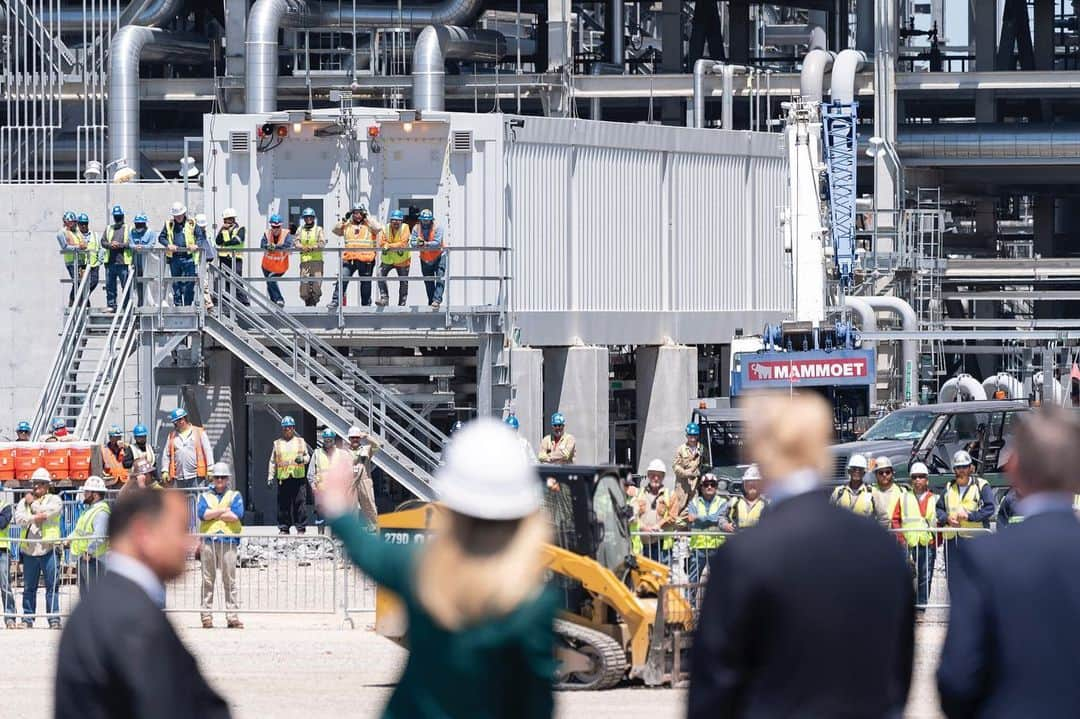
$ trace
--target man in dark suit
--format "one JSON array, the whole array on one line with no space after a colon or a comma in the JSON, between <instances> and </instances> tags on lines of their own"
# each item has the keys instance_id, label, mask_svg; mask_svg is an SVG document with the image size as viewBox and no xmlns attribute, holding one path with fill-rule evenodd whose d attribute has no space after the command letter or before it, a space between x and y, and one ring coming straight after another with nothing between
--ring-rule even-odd
<instances>
[{"instance_id":1,"label":"man in dark suit","mask_svg":"<svg viewBox=\"0 0 1080 719\"><path fill-rule=\"evenodd\" d=\"M960 543L950 566L950 620L937 677L942 709L948 717L1076 717L1080 703L1080 687L1075 670L1080 664L1080 524L1071 510L1080 458L1080 427L1072 413L1052 406L1026 416L1015 431L1007 464L1010 482L1021 497L1016 510L1023 520L996 534Z\"/></svg>"},{"instance_id":2,"label":"man in dark suit","mask_svg":"<svg viewBox=\"0 0 1080 719\"><path fill-rule=\"evenodd\" d=\"M899 717L905 705L912 669L914 637L914 589L904 553L894 538L872 521L830 504L819 480L830 464L827 446L832 430L831 412L820 397L782 394L755 397L747 408L746 446L750 459L757 463L771 503L758 525L732 538L714 553L692 655L688 716L692 719L732 717Z\"/></svg>"},{"instance_id":3,"label":"man in dark suit","mask_svg":"<svg viewBox=\"0 0 1080 719\"><path fill-rule=\"evenodd\" d=\"M195 548L188 532L188 506L179 493L146 489L123 495L113 508L109 524L110 551L105 574L74 610L61 638L55 688L55 718L60 719L92 719L152 717L156 719L228 719L230 710L204 679L193 656L187 651L163 612L165 594L164 583L184 572L187 554Z\"/></svg>"}]
</instances>

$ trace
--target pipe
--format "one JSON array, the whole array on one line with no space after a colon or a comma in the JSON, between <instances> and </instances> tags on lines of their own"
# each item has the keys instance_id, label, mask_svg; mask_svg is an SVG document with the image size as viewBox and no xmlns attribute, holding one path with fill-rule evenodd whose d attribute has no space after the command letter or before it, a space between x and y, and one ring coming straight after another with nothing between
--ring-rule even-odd
<instances>
[{"instance_id":1,"label":"pipe","mask_svg":"<svg viewBox=\"0 0 1080 719\"><path fill-rule=\"evenodd\" d=\"M872 332L877 330L877 318L874 310L865 298L845 295L842 299L842 306L852 310L859 320L859 328L864 332ZM868 390L868 407L872 408L877 405L877 376L875 367ZM876 344L873 340L860 339L861 345L866 348L876 348Z\"/></svg>"},{"instance_id":2,"label":"pipe","mask_svg":"<svg viewBox=\"0 0 1080 719\"><path fill-rule=\"evenodd\" d=\"M443 111L445 106L445 60L468 59L480 61L495 62L507 54L507 40L500 32L492 30L475 30L452 26L428 26L421 31L415 43L412 62L413 107L420 112Z\"/></svg>"},{"instance_id":3,"label":"pipe","mask_svg":"<svg viewBox=\"0 0 1080 719\"><path fill-rule=\"evenodd\" d=\"M733 80L735 72L746 72L747 68L740 65L732 65L705 58L695 61L693 69L693 128L704 128L705 106L706 93L705 88L705 76L709 74L719 74L722 79L722 93L721 126L725 129L733 129L733 116L734 94Z\"/></svg>"},{"instance_id":4,"label":"pipe","mask_svg":"<svg viewBox=\"0 0 1080 719\"><path fill-rule=\"evenodd\" d=\"M942 386L938 395L938 403L945 403L957 401L982 401L987 399L986 393L982 385L975 378L968 374L961 374L946 381Z\"/></svg>"},{"instance_id":5,"label":"pipe","mask_svg":"<svg viewBox=\"0 0 1080 719\"><path fill-rule=\"evenodd\" d=\"M1005 125L977 124L945 126L941 125L923 128L906 127L898 134L897 149L900 155L906 159L939 160L1033 160L1059 161L1064 158L1080 159L1080 124L1037 124Z\"/></svg>"},{"instance_id":6,"label":"pipe","mask_svg":"<svg viewBox=\"0 0 1080 719\"><path fill-rule=\"evenodd\" d=\"M899 298L891 296L874 296L864 298L867 304L876 311L888 311L894 313L900 318L903 330L907 332L916 332L919 328L917 316L911 306L905 301ZM906 339L901 341L901 351L903 364L901 368L902 376L906 382L908 376L913 376L918 366L918 352L915 340ZM913 398L918 397L914 387L904 387L904 396ZM911 374L906 370L911 367Z\"/></svg>"},{"instance_id":7,"label":"pipe","mask_svg":"<svg viewBox=\"0 0 1080 719\"><path fill-rule=\"evenodd\" d=\"M800 75L800 94L804 100L820 102L823 98L824 76L833 65L833 57L832 53L819 49L813 49L805 55Z\"/></svg>"},{"instance_id":8,"label":"pipe","mask_svg":"<svg viewBox=\"0 0 1080 719\"><path fill-rule=\"evenodd\" d=\"M993 398L999 390L1004 392L1004 399L1020 399L1024 398L1025 394L1022 383L1014 377L1004 372L999 373L985 379L982 384L987 398Z\"/></svg>"},{"instance_id":9,"label":"pipe","mask_svg":"<svg viewBox=\"0 0 1080 719\"><path fill-rule=\"evenodd\" d=\"M1044 382L1045 377L1044 372L1040 370L1033 375L1032 384L1032 388L1033 396L1038 397L1041 405L1046 404L1042 399L1046 386ZM1066 392L1060 383L1051 379L1049 385L1052 389L1051 403L1055 406L1063 406L1065 402Z\"/></svg>"},{"instance_id":10,"label":"pipe","mask_svg":"<svg viewBox=\"0 0 1080 719\"><path fill-rule=\"evenodd\" d=\"M774 46L785 46L808 45L808 51L818 49L827 50L827 38L825 30L818 24L784 24L780 25L763 25L761 45Z\"/></svg>"},{"instance_id":11,"label":"pipe","mask_svg":"<svg viewBox=\"0 0 1080 719\"><path fill-rule=\"evenodd\" d=\"M860 71L867 59L865 54L859 50L845 49L840 52L833 62L831 80L831 102L853 104L855 95L854 89L856 73Z\"/></svg>"},{"instance_id":12,"label":"pipe","mask_svg":"<svg viewBox=\"0 0 1080 719\"><path fill-rule=\"evenodd\" d=\"M625 35L624 24L624 0L609 0L608 7L609 16L607 33L608 37L609 61L623 69L625 55L624 42Z\"/></svg>"},{"instance_id":13,"label":"pipe","mask_svg":"<svg viewBox=\"0 0 1080 719\"><path fill-rule=\"evenodd\" d=\"M277 110L278 32L282 25L298 27L335 27L370 26L419 28L434 25L467 24L477 17L482 8L482 0L444 0L434 5L422 5L398 10L394 4L346 6L336 2L309 4L304 0L256 0L249 12L245 45L245 113L269 113Z\"/></svg>"},{"instance_id":14,"label":"pipe","mask_svg":"<svg viewBox=\"0 0 1080 719\"><path fill-rule=\"evenodd\" d=\"M45 11L39 16L41 24L50 31L58 22L60 33L82 33L84 28L92 26L107 27L117 20L114 11L109 9L87 10L84 2L68 7L61 6L56 12ZM134 25L149 27L158 27L171 20L179 13L183 0L152 0L151 4L140 12L130 23ZM132 3L140 0L131 0Z\"/></svg>"},{"instance_id":15,"label":"pipe","mask_svg":"<svg viewBox=\"0 0 1080 719\"><path fill-rule=\"evenodd\" d=\"M123 158L139 174L140 166L139 119L140 111L139 84L139 63L146 47L153 45L156 59L180 58L189 61L193 50L208 53L210 48L158 29L136 25L128 25L119 29L111 41L109 57L107 114L109 129L109 143L108 162Z\"/></svg>"}]
</instances>

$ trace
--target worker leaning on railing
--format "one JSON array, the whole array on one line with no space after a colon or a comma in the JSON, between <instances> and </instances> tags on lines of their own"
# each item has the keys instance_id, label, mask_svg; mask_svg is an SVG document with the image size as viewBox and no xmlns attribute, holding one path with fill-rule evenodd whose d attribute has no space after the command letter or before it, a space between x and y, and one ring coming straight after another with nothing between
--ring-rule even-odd
<instances>
[{"instance_id":1,"label":"worker leaning on railing","mask_svg":"<svg viewBox=\"0 0 1080 719\"><path fill-rule=\"evenodd\" d=\"M98 578L104 568L104 557L108 549L107 533L108 529L108 521L111 511L110 505L106 500L106 488L103 478L91 475L85 482L82 489L85 508L79 517L69 538L71 552L78 562L78 580L81 593L85 593Z\"/></svg>"},{"instance_id":2,"label":"worker leaning on railing","mask_svg":"<svg viewBox=\"0 0 1080 719\"><path fill-rule=\"evenodd\" d=\"M23 566L24 588L22 600L24 626L33 627L37 606L37 594L39 582L44 577L47 619L50 628L60 629L58 586L58 559L56 550L61 541L60 516L63 506L60 496L50 493L51 476L47 469L37 468L31 477L32 489L18 503L15 510L15 524L22 529L21 535L20 558Z\"/></svg>"},{"instance_id":3,"label":"worker leaning on railing","mask_svg":"<svg viewBox=\"0 0 1080 719\"><path fill-rule=\"evenodd\" d=\"M713 473L707 473L700 479L699 486L700 493L688 503L686 524L692 535L689 540L690 558L688 577L690 583L697 583L704 571L712 552L721 546L725 540L724 534L733 531L733 526L728 519L729 501L718 494L719 481Z\"/></svg>"}]
</instances>

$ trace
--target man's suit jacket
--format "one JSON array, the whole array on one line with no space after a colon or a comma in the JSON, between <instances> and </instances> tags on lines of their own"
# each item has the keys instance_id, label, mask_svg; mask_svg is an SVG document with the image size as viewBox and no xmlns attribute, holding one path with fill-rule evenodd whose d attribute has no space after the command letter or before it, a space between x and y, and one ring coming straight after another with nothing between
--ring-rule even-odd
<instances>
[{"instance_id":1,"label":"man's suit jacket","mask_svg":"<svg viewBox=\"0 0 1080 719\"><path fill-rule=\"evenodd\" d=\"M1065 717L1080 714L1080 681L1076 675L1080 662L1080 524L1068 508L1032 516L995 535L961 542L950 559L950 619L937 677L942 707L948 717Z\"/></svg>"},{"instance_id":2,"label":"man's suit jacket","mask_svg":"<svg viewBox=\"0 0 1080 719\"><path fill-rule=\"evenodd\" d=\"M905 704L912 671L914 632L913 582L902 546L873 521L829 504L825 492L815 491L778 502L767 510L758 525L732 538L714 554L693 650L687 715L692 719L731 717L853 717L866 718L899 716Z\"/></svg>"},{"instance_id":3,"label":"man's suit jacket","mask_svg":"<svg viewBox=\"0 0 1080 719\"><path fill-rule=\"evenodd\" d=\"M89 719L149 717L167 719L195 718L222 719L229 717L228 707L202 677L195 659L185 647L162 611L136 583L108 571L76 607L61 638L55 688L55 718L60 719Z\"/></svg>"}]
</instances>

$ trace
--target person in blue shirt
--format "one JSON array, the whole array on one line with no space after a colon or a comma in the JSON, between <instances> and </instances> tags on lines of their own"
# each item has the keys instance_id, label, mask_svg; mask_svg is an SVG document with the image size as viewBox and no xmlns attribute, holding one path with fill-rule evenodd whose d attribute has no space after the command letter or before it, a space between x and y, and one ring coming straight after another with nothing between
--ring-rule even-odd
<instances>
[{"instance_id":1,"label":"person in blue shirt","mask_svg":"<svg viewBox=\"0 0 1080 719\"><path fill-rule=\"evenodd\" d=\"M211 489L201 494L197 502L196 513L199 523L198 532L202 539L202 545L199 553L202 571L202 610L201 619L203 628L213 628L212 610L217 574L221 576L225 600L227 628L244 628L237 615L239 603L236 576L237 554L242 528L241 521L244 514L243 498L238 491L230 489L231 471L225 462L217 462L211 469L212 480Z\"/></svg>"},{"instance_id":2,"label":"person in blue shirt","mask_svg":"<svg viewBox=\"0 0 1080 719\"><path fill-rule=\"evenodd\" d=\"M269 219L269 229L262 235L260 246L265 252L261 267L264 277L274 278L283 276L288 269L289 259L289 254L294 244L294 236L288 232L288 228L284 228L281 216L274 213ZM278 283L269 279L266 283L266 293L270 300L280 307L284 306L284 299Z\"/></svg>"},{"instance_id":3,"label":"person in blue shirt","mask_svg":"<svg viewBox=\"0 0 1080 719\"><path fill-rule=\"evenodd\" d=\"M412 228L410 243L414 248L421 248L420 256L421 273L426 277L437 278L430 281L424 281L430 308L438 310L443 300L444 285L447 268L447 255L444 249L444 231L442 226L434 221L432 210L424 209L419 216L419 220Z\"/></svg>"},{"instance_id":4,"label":"person in blue shirt","mask_svg":"<svg viewBox=\"0 0 1080 719\"><path fill-rule=\"evenodd\" d=\"M151 263L148 260L147 255L156 238L154 234L148 230L148 216L144 213L139 213L134 218L132 227L129 236L129 243L133 253L133 265L136 281L136 290L138 306L143 306L146 290L145 282L140 281ZM152 288L150 294L150 303L155 305L156 293Z\"/></svg>"},{"instance_id":5,"label":"person in blue shirt","mask_svg":"<svg viewBox=\"0 0 1080 719\"><path fill-rule=\"evenodd\" d=\"M196 277L200 248L206 245L205 233L193 220L188 218L186 205L174 203L170 211L171 219L167 221L158 238L158 242L166 248L166 260L169 264L171 275L175 277ZM173 300L175 306L189 306L193 304L195 292L195 281L173 282Z\"/></svg>"}]
</instances>

